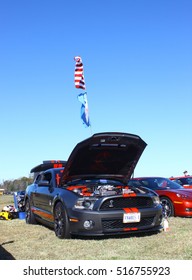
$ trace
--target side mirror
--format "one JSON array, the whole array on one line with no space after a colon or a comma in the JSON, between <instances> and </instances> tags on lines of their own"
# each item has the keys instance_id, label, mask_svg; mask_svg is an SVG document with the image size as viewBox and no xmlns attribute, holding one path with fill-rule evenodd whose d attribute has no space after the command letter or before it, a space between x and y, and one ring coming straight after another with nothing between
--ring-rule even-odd
<instances>
[{"instance_id":1,"label":"side mirror","mask_svg":"<svg viewBox=\"0 0 192 280\"><path fill-rule=\"evenodd\" d=\"M38 186L50 186L50 184L48 180L41 180L38 182Z\"/></svg>"}]
</instances>

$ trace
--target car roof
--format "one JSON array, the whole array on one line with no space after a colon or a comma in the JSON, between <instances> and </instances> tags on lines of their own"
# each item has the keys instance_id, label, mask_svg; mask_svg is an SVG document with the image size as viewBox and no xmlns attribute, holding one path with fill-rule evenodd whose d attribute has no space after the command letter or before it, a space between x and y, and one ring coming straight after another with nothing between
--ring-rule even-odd
<instances>
[{"instance_id":1,"label":"car roof","mask_svg":"<svg viewBox=\"0 0 192 280\"><path fill-rule=\"evenodd\" d=\"M192 178L192 176L190 175L182 176L184 175L180 176L172 176L168 179L173 179L186 178Z\"/></svg>"},{"instance_id":2,"label":"car roof","mask_svg":"<svg viewBox=\"0 0 192 280\"><path fill-rule=\"evenodd\" d=\"M153 178L151 179L155 178L168 179L168 180L170 179L166 177L156 176L145 176L141 177L134 177L129 180L134 179L148 179Z\"/></svg>"},{"instance_id":3,"label":"car roof","mask_svg":"<svg viewBox=\"0 0 192 280\"><path fill-rule=\"evenodd\" d=\"M30 172L33 173L35 173L47 170L52 168L56 168L65 167L66 163L66 161L60 160L47 160L43 161L43 163L38 165L33 168L32 168Z\"/></svg>"}]
</instances>

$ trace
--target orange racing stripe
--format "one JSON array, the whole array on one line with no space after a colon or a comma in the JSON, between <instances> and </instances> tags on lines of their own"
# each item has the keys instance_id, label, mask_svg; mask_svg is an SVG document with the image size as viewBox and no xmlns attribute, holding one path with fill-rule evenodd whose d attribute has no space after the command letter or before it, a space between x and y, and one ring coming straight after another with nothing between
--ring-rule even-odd
<instances>
[{"instance_id":1,"label":"orange racing stripe","mask_svg":"<svg viewBox=\"0 0 192 280\"><path fill-rule=\"evenodd\" d=\"M123 209L126 213L130 213L133 212L131 213L135 212L139 212L138 208L123 208Z\"/></svg>"},{"instance_id":2,"label":"orange racing stripe","mask_svg":"<svg viewBox=\"0 0 192 280\"><path fill-rule=\"evenodd\" d=\"M139 229L137 228L125 228L122 230L127 231L135 231Z\"/></svg>"}]
</instances>

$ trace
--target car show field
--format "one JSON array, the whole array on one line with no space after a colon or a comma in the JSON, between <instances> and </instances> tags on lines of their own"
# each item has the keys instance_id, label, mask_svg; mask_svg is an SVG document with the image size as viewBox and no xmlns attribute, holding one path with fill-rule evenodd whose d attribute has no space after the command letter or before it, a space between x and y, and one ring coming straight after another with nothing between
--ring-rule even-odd
<instances>
[{"instance_id":1,"label":"car show field","mask_svg":"<svg viewBox=\"0 0 192 280\"><path fill-rule=\"evenodd\" d=\"M0 227L1 231L0 236L0 259L5 260L90 260L192 260L192 241L191 237L192 222L191 218L186 218L172 217L168 219L169 223L169 232L162 231L157 234L140 234L128 235L119 237L115 236L111 237L95 238L83 238L61 239L55 238L55 234L53 230L41 225L32 225L26 224L24 219L0 220ZM13 195L2 195L0 198L0 210L5 205L13 203Z\"/></svg>"}]
</instances>

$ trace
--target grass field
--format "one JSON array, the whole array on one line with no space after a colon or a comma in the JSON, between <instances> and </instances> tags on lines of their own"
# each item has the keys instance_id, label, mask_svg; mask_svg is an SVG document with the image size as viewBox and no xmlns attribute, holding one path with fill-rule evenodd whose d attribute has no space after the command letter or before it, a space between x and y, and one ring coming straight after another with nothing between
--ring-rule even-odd
<instances>
[{"instance_id":1,"label":"grass field","mask_svg":"<svg viewBox=\"0 0 192 280\"><path fill-rule=\"evenodd\" d=\"M186 218L173 217L169 219L169 225L170 229L167 233L163 231L157 234L149 235L134 235L121 237L88 239L82 238L74 238L70 240L61 240L56 237L54 231L40 225L26 225L25 220L15 219L9 221L5 220L0 220L0 259L33 260L192 260L192 240L191 236L192 230L192 219ZM13 204L13 196L0 196L0 211L6 204Z\"/></svg>"}]
</instances>

